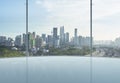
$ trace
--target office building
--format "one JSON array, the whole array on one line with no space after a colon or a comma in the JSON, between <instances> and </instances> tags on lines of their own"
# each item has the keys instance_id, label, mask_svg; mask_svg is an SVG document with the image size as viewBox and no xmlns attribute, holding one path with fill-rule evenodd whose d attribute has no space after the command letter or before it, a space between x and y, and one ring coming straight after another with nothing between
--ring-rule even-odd
<instances>
[{"instance_id":1,"label":"office building","mask_svg":"<svg viewBox=\"0 0 120 83\"><path fill-rule=\"evenodd\" d=\"M61 26L60 29L60 45L61 47L64 46L65 42L65 35L64 30L64 26Z\"/></svg>"},{"instance_id":2,"label":"office building","mask_svg":"<svg viewBox=\"0 0 120 83\"><path fill-rule=\"evenodd\" d=\"M0 45L5 45L6 43L6 36L0 36Z\"/></svg>"},{"instance_id":3,"label":"office building","mask_svg":"<svg viewBox=\"0 0 120 83\"><path fill-rule=\"evenodd\" d=\"M74 46L78 46L78 39L77 32L77 28L75 28L74 33Z\"/></svg>"},{"instance_id":4,"label":"office building","mask_svg":"<svg viewBox=\"0 0 120 83\"><path fill-rule=\"evenodd\" d=\"M21 47L23 44L23 40L21 35L19 35L15 37L15 46ZM10 39L9 38L9 40L10 40Z\"/></svg>"},{"instance_id":5,"label":"office building","mask_svg":"<svg viewBox=\"0 0 120 83\"><path fill-rule=\"evenodd\" d=\"M69 43L69 33L67 33L69 32L65 33L65 42L66 44Z\"/></svg>"},{"instance_id":6,"label":"office building","mask_svg":"<svg viewBox=\"0 0 120 83\"><path fill-rule=\"evenodd\" d=\"M35 47L38 49L40 49L42 45L43 40L42 39L38 34L35 39Z\"/></svg>"},{"instance_id":7,"label":"office building","mask_svg":"<svg viewBox=\"0 0 120 83\"><path fill-rule=\"evenodd\" d=\"M46 43L46 34L42 34L42 38L45 43Z\"/></svg>"},{"instance_id":8,"label":"office building","mask_svg":"<svg viewBox=\"0 0 120 83\"><path fill-rule=\"evenodd\" d=\"M57 27L54 27L53 30L53 47L55 47L55 48L59 46L59 39L58 34Z\"/></svg>"},{"instance_id":9,"label":"office building","mask_svg":"<svg viewBox=\"0 0 120 83\"><path fill-rule=\"evenodd\" d=\"M53 39L52 35L48 35L47 39L47 43L48 47L52 47L53 45Z\"/></svg>"}]
</instances>

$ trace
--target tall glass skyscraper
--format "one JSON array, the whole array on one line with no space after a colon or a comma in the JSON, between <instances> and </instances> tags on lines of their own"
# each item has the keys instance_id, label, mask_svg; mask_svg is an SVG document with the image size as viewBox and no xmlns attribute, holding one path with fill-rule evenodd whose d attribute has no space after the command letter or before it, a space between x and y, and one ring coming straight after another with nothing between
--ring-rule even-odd
<instances>
[{"instance_id":1,"label":"tall glass skyscraper","mask_svg":"<svg viewBox=\"0 0 120 83\"><path fill-rule=\"evenodd\" d=\"M58 35L57 27L54 27L53 30L53 45L55 48L59 46L58 38L59 40Z\"/></svg>"},{"instance_id":2,"label":"tall glass skyscraper","mask_svg":"<svg viewBox=\"0 0 120 83\"><path fill-rule=\"evenodd\" d=\"M65 43L65 37L64 30L64 26L61 26L60 29L60 46L63 46Z\"/></svg>"},{"instance_id":3,"label":"tall glass skyscraper","mask_svg":"<svg viewBox=\"0 0 120 83\"><path fill-rule=\"evenodd\" d=\"M74 45L77 46L78 42L77 30L77 28L75 28L74 33Z\"/></svg>"}]
</instances>

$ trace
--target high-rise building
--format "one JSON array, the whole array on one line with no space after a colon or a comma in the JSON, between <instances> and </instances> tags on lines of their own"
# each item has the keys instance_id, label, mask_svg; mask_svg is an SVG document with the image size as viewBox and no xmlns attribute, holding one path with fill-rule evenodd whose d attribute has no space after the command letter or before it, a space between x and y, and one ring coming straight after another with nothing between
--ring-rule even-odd
<instances>
[{"instance_id":1,"label":"high-rise building","mask_svg":"<svg viewBox=\"0 0 120 83\"><path fill-rule=\"evenodd\" d=\"M6 36L0 36L0 45L5 45L6 41Z\"/></svg>"},{"instance_id":2,"label":"high-rise building","mask_svg":"<svg viewBox=\"0 0 120 83\"><path fill-rule=\"evenodd\" d=\"M23 44L23 40L21 35L19 35L15 37L15 46L17 46L21 47Z\"/></svg>"},{"instance_id":3,"label":"high-rise building","mask_svg":"<svg viewBox=\"0 0 120 83\"><path fill-rule=\"evenodd\" d=\"M85 40L86 46L89 46L90 48L90 42L91 38L90 37L86 37L86 42ZM93 38L92 39L93 41Z\"/></svg>"},{"instance_id":4,"label":"high-rise building","mask_svg":"<svg viewBox=\"0 0 120 83\"><path fill-rule=\"evenodd\" d=\"M60 46L64 46L65 42L65 37L64 30L64 26L61 26L60 29Z\"/></svg>"},{"instance_id":5,"label":"high-rise building","mask_svg":"<svg viewBox=\"0 0 120 83\"><path fill-rule=\"evenodd\" d=\"M40 49L42 44L42 39L38 34L35 39L35 45L37 49Z\"/></svg>"},{"instance_id":6,"label":"high-rise building","mask_svg":"<svg viewBox=\"0 0 120 83\"><path fill-rule=\"evenodd\" d=\"M28 45L29 49L34 48L35 48L35 36L36 38L35 32L31 33L29 31L28 36Z\"/></svg>"},{"instance_id":7,"label":"high-rise building","mask_svg":"<svg viewBox=\"0 0 120 83\"><path fill-rule=\"evenodd\" d=\"M74 35L74 45L77 46L78 46L78 39L77 32L77 28L75 28Z\"/></svg>"},{"instance_id":8,"label":"high-rise building","mask_svg":"<svg viewBox=\"0 0 120 83\"><path fill-rule=\"evenodd\" d=\"M52 35L48 35L47 40L47 45L50 47L54 46L53 45L53 40Z\"/></svg>"},{"instance_id":9,"label":"high-rise building","mask_svg":"<svg viewBox=\"0 0 120 83\"><path fill-rule=\"evenodd\" d=\"M84 42L83 43L83 38L84 37L80 36L78 38L79 47L83 47L82 46Z\"/></svg>"},{"instance_id":10,"label":"high-rise building","mask_svg":"<svg viewBox=\"0 0 120 83\"><path fill-rule=\"evenodd\" d=\"M68 31L65 35L65 42L66 44L69 43L69 35Z\"/></svg>"},{"instance_id":11,"label":"high-rise building","mask_svg":"<svg viewBox=\"0 0 120 83\"><path fill-rule=\"evenodd\" d=\"M36 35L34 31L32 34L32 41L31 39L32 43L31 41L32 45L32 48L35 48L35 41Z\"/></svg>"},{"instance_id":12,"label":"high-rise building","mask_svg":"<svg viewBox=\"0 0 120 83\"><path fill-rule=\"evenodd\" d=\"M32 35L29 31L28 36L28 48L31 49L32 47L31 43L32 45Z\"/></svg>"},{"instance_id":13,"label":"high-rise building","mask_svg":"<svg viewBox=\"0 0 120 83\"><path fill-rule=\"evenodd\" d=\"M115 46L120 47L120 37L119 37L115 39Z\"/></svg>"},{"instance_id":14,"label":"high-rise building","mask_svg":"<svg viewBox=\"0 0 120 83\"><path fill-rule=\"evenodd\" d=\"M35 31L34 33L33 31L32 35L35 40L36 35Z\"/></svg>"},{"instance_id":15,"label":"high-rise building","mask_svg":"<svg viewBox=\"0 0 120 83\"><path fill-rule=\"evenodd\" d=\"M23 46L26 46L26 34L23 34Z\"/></svg>"},{"instance_id":16,"label":"high-rise building","mask_svg":"<svg viewBox=\"0 0 120 83\"><path fill-rule=\"evenodd\" d=\"M54 27L53 30L53 47L55 47L55 48L59 46L59 39L57 29L57 27Z\"/></svg>"},{"instance_id":17,"label":"high-rise building","mask_svg":"<svg viewBox=\"0 0 120 83\"><path fill-rule=\"evenodd\" d=\"M89 48L90 44L90 37L84 37L80 36L78 37L79 47L81 47L88 46Z\"/></svg>"},{"instance_id":18,"label":"high-rise building","mask_svg":"<svg viewBox=\"0 0 120 83\"><path fill-rule=\"evenodd\" d=\"M46 34L42 34L42 38L45 43L46 43Z\"/></svg>"},{"instance_id":19,"label":"high-rise building","mask_svg":"<svg viewBox=\"0 0 120 83\"><path fill-rule=\"evenodd\" d=\"M10 36L6 42L6 46L14 46L14 42L12 38L11 39ZM21 36L21 47L23 42L22 38Z\"/></svg>"}]
</instances>

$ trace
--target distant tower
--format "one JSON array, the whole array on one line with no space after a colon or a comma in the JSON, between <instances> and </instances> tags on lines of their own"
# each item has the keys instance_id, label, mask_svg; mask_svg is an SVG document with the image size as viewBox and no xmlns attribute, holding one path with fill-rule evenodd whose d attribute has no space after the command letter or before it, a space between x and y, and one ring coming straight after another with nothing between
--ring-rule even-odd
<instances>
[{"instance_id":1,"label":"distant tower","mask_svg":"<svg viewBox=\"0 0 120 83\"><path fill-rule=\"evenodd\" d=\"M68 43L69 43L69 35L68 31L65 35L65 42Z\"/></svg>"},{"instance_id":2,"label":"distant tower","mask_svg":"<svg viewBox=\"0 0 120 83\"><path fill-rule=\"evenodd\" d=\"M25 46L26 42L26 35L27 34L23 33L23 46Z\"/></svg>"},{"instance_id":3,"label":"distant tower","mask_svg":"<svg viewBox=\"0 0 120 83\"><path fill-rule=\"evenodd\" d=\"M64 26L61 26L60 29L60 46L63 46L65 43L65 37L64 30Z\"/></svg>"},{"instance_id":4,"label":"distant tower","mask_svg":"<svg viewBox=\"0 0 120 83\"><path fill-rule=\"evenodd\" d=\"M37 49L40 49L42 44L42 39L38 34L35 39L35 45Z\"/></svg>"},{"instance_id":5,"label":"distant tower","mask_svg":"<svg viewBox=\"0 0 120 83\"><path fill-rule=\"evenodd\" d=\"M48 35L47 38L47 43L49 47L52 47L53 43L52 45L52 35Z\"/></svg>"},{"instance_id":6,"label":"distant tower","mask_svg":"<svg viewBox=\"0 0 120 83\"><path fill-rule=\"evenodd\" d=\"M76 39L77 35L77 28L75 28L74 36Z\"/></svg>"},{"instance_id":7,"label":"distant tower","mask_svg":"<svg viewBox=\"0 0 120 83\"><path fill-rule=\"evenodd\" d=\"M58 37L57 32L58 34L57 29L57 27L54 27L53 30L53 45L55 48L58 47L59 43L58 42Z\"/></svg>"},{"instance_id":8,"label":"distant tower","mask_svg":"<svg viewBox=\"0 0 120 83\"><path fill-rule=\"evenodd\" d=\"M77 46L78 39L77 34L77 28L75 28L74 35L74 45Z\"/></svg>"},{"instance_id":9,"label":"distant tower","mask_svg":"<svg viewBox=\"0 0 120 83\"><path fill-rule=\"evenodd\" d=\"M17 46L21 47L23 45L22 36L21 35L17 35L15 38L15 46ZM10 39L9 38L9 40L10 40Z\"/></svg>"},{"instance_id":10,"label":"distant tower","mask_svg":"<svg viewBox=\"0 0 120 83\"><path fill-rule=\"evenodd\" d=\"M7 39L6 36L0 36L0 45L5 45Z\"/></svg>"},{"instance_id":11,"label":"distant tower","mask_svg":"<svg viewBox=\"0 0 120 83\"><path fill-rule=\"evenodd\" d=\"M46 41L46 34L42 34L42 38L45 43Z\"/></svg>"},{"instance_id":12,"label":"distant tower","mask_svg":"<svg viewBox=\"0 0 120 83\"><path fill-rule=\"evenodd\" d=\"M34 31L32 34L32 48L35 48L35 41L36 35Z\"/></svg>"}]
</instances>

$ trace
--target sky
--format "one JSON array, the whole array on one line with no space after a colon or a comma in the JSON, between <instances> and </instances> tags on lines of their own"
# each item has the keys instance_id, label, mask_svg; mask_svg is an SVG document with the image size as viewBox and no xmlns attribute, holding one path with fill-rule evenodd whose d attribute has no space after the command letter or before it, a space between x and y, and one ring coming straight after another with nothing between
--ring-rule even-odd
<instances>
[{"instance_id":1,"label":"sky","mask_svg":"<svg viewBox=\"0 0 120 83\"><path fill-rule=\"evenodd\" d=\"M42 33L51 34L53 27L58 27L58 31L61 25L65 27L65 32L69 32L71 37L72 36L74 35L74 28L77 28L78 30L78 35L87 36L89 36L90 32L90 26L89 28L90 22L89 16L90 8L90 4L89 6L90 0L29 0L29 31L31 32L35 31L37 34L41 35ZM120 0L93 0L93 34L94 40L113 40L118 37L120 37L120 13ZM0 11L1 9L0 16L0 36L2 35L10 37L15 37L15 36L20 34L25 33L25 22L26 18L25 17L26 13L25 8L25 0L0 0Z\"/></svg>"}]
</instances>

